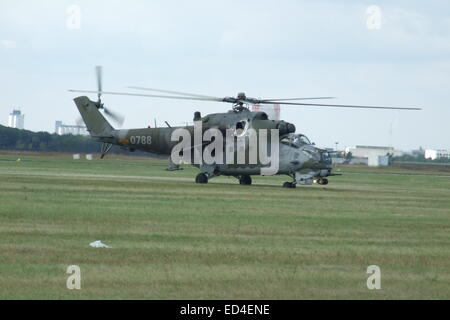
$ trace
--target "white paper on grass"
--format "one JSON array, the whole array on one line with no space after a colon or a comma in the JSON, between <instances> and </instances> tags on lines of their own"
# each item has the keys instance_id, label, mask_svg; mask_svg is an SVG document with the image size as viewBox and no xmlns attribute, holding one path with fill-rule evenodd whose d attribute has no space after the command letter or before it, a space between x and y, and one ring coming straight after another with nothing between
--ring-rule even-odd
<instances>
[{"instance_id":1,"label":"white paper on grass","mask_svg":"<svg viewBox=\"0 0 450 320\"><path fill-rule=\"evenodd\" d=\"M99 240L92 242L90 244L91 247L98 248L109 248L111 247L103 243Z\"/></svg>"}]
</instances>

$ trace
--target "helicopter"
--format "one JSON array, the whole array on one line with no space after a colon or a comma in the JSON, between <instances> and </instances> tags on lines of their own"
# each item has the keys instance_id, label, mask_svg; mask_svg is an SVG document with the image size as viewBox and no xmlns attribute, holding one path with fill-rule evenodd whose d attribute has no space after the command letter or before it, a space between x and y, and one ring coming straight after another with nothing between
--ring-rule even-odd
<instances>
[{"instance_id":1,"label":"helicopter","mask_svg":"<svg viewBox=\"0 0 450 320\"><path fill-rule=\"evenodd\" d=\"M283 188L294 188L298 185L310 185L314 183L325 185L329 183L328 177L340 175L332 172L332 162L330 152L311 143L307 136L301 133L296 133L295 125L286 121L270 119L264 111L250 111L248 105L282 105L320 107L404 110L421 110L420 108L388 107L332 104L298 102L304 100L315 100L330 99L334 97L313 97L273 99L260 99L248 97L243 91L235 96L219 97L167 90L139 87L127 87L131 89L150 92L143 93L102 91L102 66L96 66L97 90L68 90L73 92L97 94L97 101L92 101L86 96L77 96L74 101L91 137L97 141L102 142L101 159L110 151L113 145L117 145L124 149L131 151L139 150L169 156L169 167L176 168L184 161L201 169L195 179L195 183L206 184L211 179L218 176L231 176L237 178L241 185L252 185L252 175L288 175L292 180L283 183ZM202 116L199 111L194 112L194 125L172 127L166 121L167 127L155 128L115 129L104 116L122 125L124 117L104 106L100 97L104 95L120 95L140 97L228 103L232 105L230 111ZM250 162L251 143L254 135L262 141L271 140L262 148L273 156L270 164L262 160L261 149ZM209 129L229 138L230 144L218 144L220 135L204 139ZM180 137L173 135L181 130L189 135L183 139L185 144L180 148ZM202 152L207 151L214 157L212 162L204 163ZM270 174L264 174L274 162L276 162L276 170ZM259 132L271 131L264 135ZM194 161L197 156L201 161ZM233 160L229 162L226 156ZM241 161L235 161L240 157Z\"/></svg>"}]
</instances>

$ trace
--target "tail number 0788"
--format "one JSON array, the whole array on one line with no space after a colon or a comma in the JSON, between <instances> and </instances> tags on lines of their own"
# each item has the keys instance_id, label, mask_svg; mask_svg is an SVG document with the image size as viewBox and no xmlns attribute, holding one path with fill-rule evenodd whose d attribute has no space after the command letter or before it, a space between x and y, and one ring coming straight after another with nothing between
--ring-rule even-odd
<instances>
[{"instance_id":1,"label":"tail number 0788","mask_svg":"<svg viewBox=\"0 0 450 320\"><path fill-rule=\"evenodd\" d=\"M150 145L152 142L152 137L150 136L130 136L130 140L131 144L144 144Z\"/></svg>"}]
</instances>

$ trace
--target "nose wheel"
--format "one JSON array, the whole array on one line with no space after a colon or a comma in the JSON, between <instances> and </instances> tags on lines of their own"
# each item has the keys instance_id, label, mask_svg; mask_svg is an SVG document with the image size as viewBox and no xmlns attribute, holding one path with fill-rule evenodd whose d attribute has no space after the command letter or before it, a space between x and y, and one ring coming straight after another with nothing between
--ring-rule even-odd
<instances>
[{"instance_id":1,"label":"nose wheel","mask_svg":"<svg viewBox=\"0 0 450 320\"><path fill-rule=\"evenodd\" d=\"M247 175L243 175L239 177L239 183L242 185L251 185L252 183L252 181L251 176Z\"/></svg>"},{"instance_id":2,"label":"nose wheel","mask_svg":"<svg viewBox=\"0 0 450 320\"><path fill-rule=\"evenodd\" d=\"M296 183L292 182L284 182L283 184L283 188L296 188Z\"/></svg>"},{"instance_id":3,"label":"nose wheel","mask_svg":"<svg viewBox=\"0 0 450 320\"><path fill-rule=\"evenodd\" d=\"M208 176L204 173L199 173L196 177L195 182L199 184L204 184L208 183Z\"/></svg>"}]
</instances>

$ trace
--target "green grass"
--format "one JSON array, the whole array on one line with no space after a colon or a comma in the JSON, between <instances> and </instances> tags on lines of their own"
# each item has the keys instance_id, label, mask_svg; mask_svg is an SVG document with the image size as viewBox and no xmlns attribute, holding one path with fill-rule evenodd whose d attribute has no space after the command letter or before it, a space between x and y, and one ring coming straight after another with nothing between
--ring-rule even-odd
<instances>
[{"instance_id":1,"label":"green grass","mask_svg":"<svg viewBox=\"0 0 450 320\"><path fill-rule=\"evenodd\" d=\"M328 186L302 186L295 189L280 188L287 177L255 177L253 186L240 186L234 178L218 177L205 186L193 183L197 169L186 166L184 171L166 172L166 161L111 156L103 160L72 160L70 155L27 155L2 154L0 158L0 299L450 299L450 176L448 172L391 168L338 167L343 176L331 178ZM67 290L65 269L70 265L81 266L82 290ZM366 268L374 264L381 268L381 290L368 290ZM100 240L113 247L109 249L90 248L89 242Z\"/></svg>"}]
</instances>

